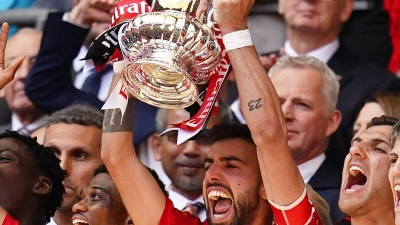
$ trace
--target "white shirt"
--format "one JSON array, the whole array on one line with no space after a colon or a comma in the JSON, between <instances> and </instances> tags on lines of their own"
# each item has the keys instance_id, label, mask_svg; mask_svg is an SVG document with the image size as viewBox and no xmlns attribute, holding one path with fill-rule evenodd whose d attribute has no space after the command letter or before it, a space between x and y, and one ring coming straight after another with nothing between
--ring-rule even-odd
<instances>
[{"instance_id":1,"label":"white shirt","mask_svg":"<svg viewBox=\"0 0 400 225\"><path fill-rule=\"evenodd\" d=\"M305 183L308 183L311 178L316 172L319 168L325 159L326 157L325 153L322 153L316 157L305 162L305 163L298 165L298 168L302 176Z\"/></svg>"},{"instance_id":2,"label":"white shirt","mask_svg":"<svg viewBox=\"0 0 400 225\"><path fill-rule=\"evenodd\" d=\"M85 62L84 60L79 60L85 57L88 50L88 48L82 45L80 50L77 56L73 61L73 68L76 73L77 73L75 77L74 84L74 86L78 89L82 89L82 87L86 79L90 74L91 73L83 73L83 69ZM111 84L113 75L113 71L111 69L111 71L103 75L102 74L101 80L100 89L97 96L100 100L104 101L107 99L108 95L109 88ZM62 20L64 21L75 25L86 29L90 29L89 28L73 22L68 19L68 14L70 13L64 13Z\"/></svg>"},{"instance_id":3,"label":"white shirt","mask_svg":"<svg viewBox=\"0 0 400 225\"><path fill-rule=\"evenodd\" d=\"M52 216L50 219L50 222L45 225L57 225Z\"/></svg>"},{"instance_id":4,"label":"white shirt","mask_svg":"<svg viewBox=\"0 0 400 225\"><path fill-rule=\"evenodd\" d=\"M339 47L339 41L340 40L336 39L331 42L325 45L311 51L305 54L305 55L314 57L321 61L325 63L327 63ZM291 46L289 41L287 40L284 45L284 49L285 53L286 54L290 56L297 56L299 55Z\"/></svg>"},{"instance_id":5,"label":"white shirt","mask_svg":"<svg viewBox=\"0 0 400 225\"><path fill-rule=\"evenodd\" d=\"M35 121L31 123L26 126L24 127L31 132L45 124L47 122L48 116L42 116L42 117ZM21 122L17 117L15 114L12 114L11 128L13 131L17 131L22 128L25 126L21 123Z\"/></svg>"},{"instance_id":6,"label":"white shirt","mask_svg":"<svg viewBox=\"0 0 400 225\"><path fill-rule=\"evenodd\" d=\"M175 208L179 210L180 210L184 209L187 205L189 203L193 203L200 202L204 204L204 201L203 196L199 196L196 200L192 201L186 198L180 194L170 189L168 190L169 196L169 197L173 203ZM201 221L204 221L206 218L206 211L204 208L199 214L198 216Z\"/></svg>"},{"instance_id":7,"label":"white shirt","mask_svg":"<svg viewBox=\"0 0 400 225\"><path fill-rule=\"evenodd\" d=\"M85 57L88 50L85 46L82 46L77 56L73 61L73 65L74 71L78 72L77 73L75 77L74 84L74 86L78 89L82 89L82 87L86 79L90 74L91 73L83 73L83 67L85 63L85 61L83 60L79 60ZM113 73L112 69L111 71L103 75L102 74L101 80L100 89L97 96L100 100L105 101L107 98L110 85L112 81Z\"/></svg>"}]
</instances>

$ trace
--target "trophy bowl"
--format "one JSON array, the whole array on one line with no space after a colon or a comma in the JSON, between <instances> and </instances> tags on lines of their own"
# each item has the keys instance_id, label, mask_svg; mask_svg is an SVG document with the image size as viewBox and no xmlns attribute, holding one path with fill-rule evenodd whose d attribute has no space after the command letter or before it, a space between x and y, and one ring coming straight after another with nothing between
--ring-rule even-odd
<instances>
[{"instance_id":1,"label":"trophy bowl","mask_svg":"<svg viewBox=\"0 0 400 225\"><path fill-rule=\"evenodd\" d=\"M210 78L211 71L218 65L221 57L221 49L213 33L211 25L199 20L195 17L188 13L188 9L194 11L195 1L186 1L187 5L178 10L172 8L160 11L142 14L129 21L119 34L120 47L125 60L128 64L121 74L121 78L125 87L133 95L140 100L157 107L171 109L184 108L193 104L197 99L199 93L197 85L204 85Z\"/></svg>"}]
</instances>

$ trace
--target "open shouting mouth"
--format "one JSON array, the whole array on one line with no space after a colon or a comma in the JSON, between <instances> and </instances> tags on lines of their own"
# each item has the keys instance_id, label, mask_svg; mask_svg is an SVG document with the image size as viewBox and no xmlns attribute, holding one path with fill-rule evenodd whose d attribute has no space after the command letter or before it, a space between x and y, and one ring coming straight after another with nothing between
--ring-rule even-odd
<instances>
[{"instance_id":1,"label":"open shouting mouth","mask_svg":"<svg viewBox=\"0 0 400 225\"><path fill-rule=\"evenodd\" d=\"M363 169L359 166L355 165L351 165L348 172L349 172L347 183L345 187L345 192L350 193L352 193L362 189L365 185L367 181L367 178L364 173Z\"/></svg>"},{"instance_id":2,"label":"open shouting mouth","mask_svg":"<svg viewBox=\"0 0 400 225\"><path fill-rule=\"evenodd\" d=\"M212 187L208 189L207 190L207 195L210 208L210 218L213 222L218 223L223 221L227 221L231 215L233 218L233 200L229 193L225 190L221 188Z\"/></svg>"}]
</instances>

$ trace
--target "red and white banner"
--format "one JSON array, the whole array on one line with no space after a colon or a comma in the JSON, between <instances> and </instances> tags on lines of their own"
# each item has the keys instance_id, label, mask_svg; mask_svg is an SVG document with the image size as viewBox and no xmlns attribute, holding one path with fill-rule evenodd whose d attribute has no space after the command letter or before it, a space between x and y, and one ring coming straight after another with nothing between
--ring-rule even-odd
<instances>
[{"instance_id":1,"label":"red and white banner","mask_svg":"<svg viewBox=\"0 0 400 225\"><path fill-rule=\"evenodd\" d=\"M173 128L167 129L164 133L170 130L178 130L178 145L193 137L206 127L209 117L218 111L218 95L221 89L222 85L226 78L230 67L230 62L224 47L221 33L216 23L214 26L214 33L221 48L222 56L220 62L212 72L205 94L199 96L197 102L200 106L197 112L193 113L189 119L178 124L174 124ZM114 64L114 66L118 65L117 73L121 71L121 64L124 60L119 47L118 34L127 22L120 22L132 19L137 16L143 13L147 13L151 11L150 7L145 1L139 0L124 0L117 3L113 17L111 27L97 38L90 47L85 59L92 59L97 70L102 69L107 63L119 61L122 61ZM110 95L102 109L120 108L123 114L126 110L128 98L127 97L128 93L120 80L117 86ZM128 63L133 59L125 59Z\"/></svg>"}]
</instances>

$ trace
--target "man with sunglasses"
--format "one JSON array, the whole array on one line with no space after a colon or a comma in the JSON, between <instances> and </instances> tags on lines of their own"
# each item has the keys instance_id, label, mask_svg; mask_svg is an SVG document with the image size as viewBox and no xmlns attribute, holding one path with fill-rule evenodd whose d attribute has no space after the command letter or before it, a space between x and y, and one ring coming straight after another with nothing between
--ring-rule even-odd
<instances>
[{"instance_id":1,"label":"man with sunglasses","mask_svg":"<svg viewBox=\"0 0 400 225\"><path fill-rule=\"evenodd\" d=\"M178 123L189 118L189 113L182 109L175 110L159 109L156 116L156 128L157 134L153 134L150 138L150 147L154 154L154 158L161 162L163 170L171 182L167 189L169 193L169 197L177 209L184 210L188 210L192 215L197 216L203 221L207 218L202 193L202 183L205 175L204 164L204 160L209 150L209 139L200 134L195 140L187 141L177 146L177 131L171 131L167 132L162 135L158 135L172 126L170 124ZM227 104L221 102L218 114L214 114L210 119L207 125L208 129L219 122L230 122L232 117L230 110Z\"/></svg>"}]
</instances>

